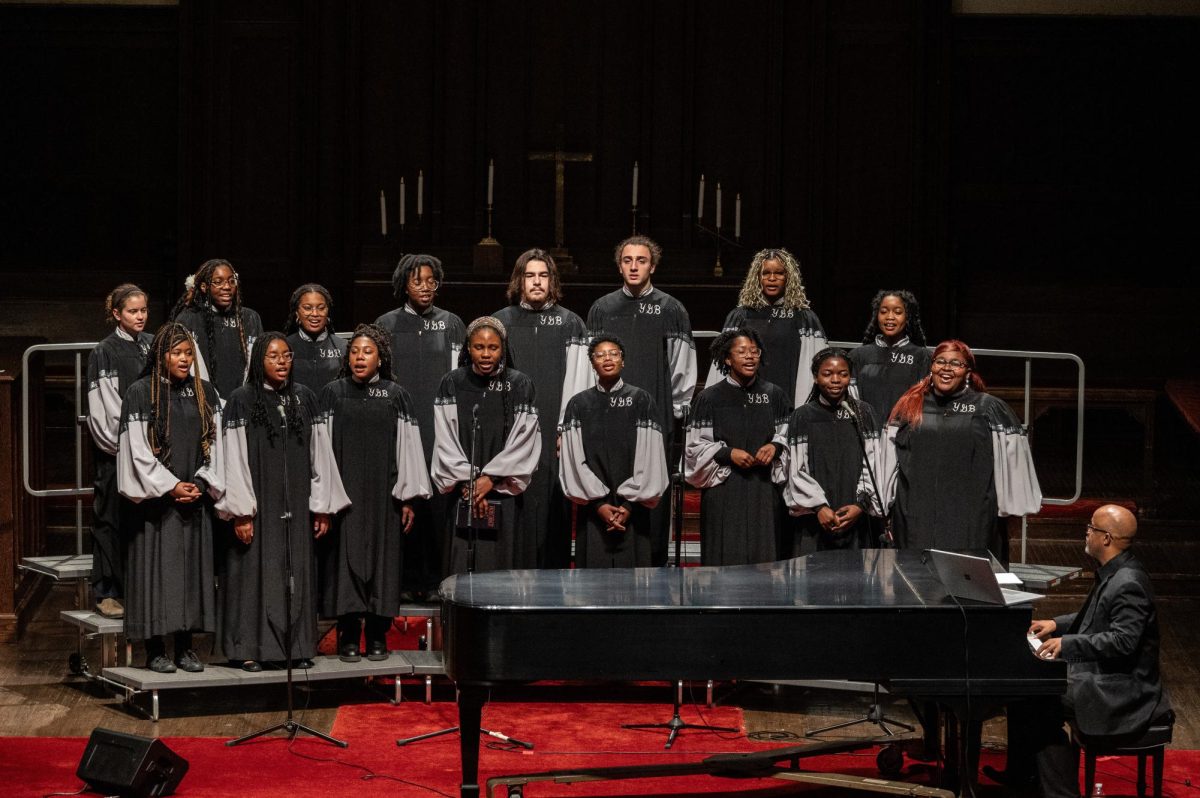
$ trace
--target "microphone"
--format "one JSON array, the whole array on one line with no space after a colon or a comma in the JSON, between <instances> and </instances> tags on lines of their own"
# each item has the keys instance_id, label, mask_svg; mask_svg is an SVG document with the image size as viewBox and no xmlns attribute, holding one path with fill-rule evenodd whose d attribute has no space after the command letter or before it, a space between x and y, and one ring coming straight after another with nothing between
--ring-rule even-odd
<instances>
[{"instance_id":1,"label":"microphone","mask_svg":"<svg viewBox=\"0 0 1200 798\"><path fill-rule=\"evenodd\" d=\"M843 398L840 403L840 406L845 408L852 422L857 425L859 418L858 414L855 409L852 402L847 398Z\"/></svg>"}]
</instances>

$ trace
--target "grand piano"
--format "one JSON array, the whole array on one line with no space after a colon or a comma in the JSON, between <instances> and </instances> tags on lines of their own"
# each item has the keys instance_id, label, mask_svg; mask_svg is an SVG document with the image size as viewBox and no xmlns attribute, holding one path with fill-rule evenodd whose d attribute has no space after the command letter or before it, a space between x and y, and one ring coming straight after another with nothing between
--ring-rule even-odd
<instances>
[{"instance_id":1,"label":"grand piano","mask_svg":"<svg viewBox=\"0 0 1200 798\"><path fill-rule=\"evenodd\" d=\"M844 679L885 684L891 692L940 701L965 722L1015 698L1061 695L1066 689L1066 664L1035 658L1025 638L1033 613L1029 604L1008 607L958 602L950 597L919 550L826 551L786 561L747 566L599 570L507 571L456 575L442 582L445 668L458 687L463 797L478 796L479 731L482 707L490 689L504 684L553 679L656 680L753 680Z\"/></svg>"}]
</instances>

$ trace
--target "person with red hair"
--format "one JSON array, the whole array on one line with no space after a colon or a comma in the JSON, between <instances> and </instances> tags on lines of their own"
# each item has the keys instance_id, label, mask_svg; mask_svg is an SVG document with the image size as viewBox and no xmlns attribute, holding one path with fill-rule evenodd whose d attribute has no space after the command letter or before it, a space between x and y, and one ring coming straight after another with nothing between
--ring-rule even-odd
<instances>
[{"instance_id":1,"label":"person with red hair","mask_svg":"<svg viewBox=\"0 0 1200 798\"><path fill-rule=\"evenodd\" d=\"M1042 496L1024 427L1006 403L988 394L971 349L960 340L946 340L935 348L930 372L899 398L889 418L885 496L890 498L895 545L902 548L934 548L954 550L988 550L1007 561L1007 538L997 518L1037 512Z\"/></svg>"}]
</instances>

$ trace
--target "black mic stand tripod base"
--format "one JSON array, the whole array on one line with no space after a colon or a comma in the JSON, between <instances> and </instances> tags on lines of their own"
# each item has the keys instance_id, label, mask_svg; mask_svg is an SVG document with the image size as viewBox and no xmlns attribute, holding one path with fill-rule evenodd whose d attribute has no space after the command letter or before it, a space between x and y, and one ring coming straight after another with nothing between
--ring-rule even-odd
<instances>
[{"instance_id":1,"label":"black mic stand tripod base","mask_svg":"<svg viewBox=\"0 0 1200 798\"><path fill-rule=\"evenodd\" d=\"M693 724L682 721L680 716L682 685L682 681L678 681L675 686L675 697L673 703L673 716L668 722L662 723L628 724L622 724L621 728L634 730L657 729L666 729L669 733L663 749L670 749L681 730L688 729L696 729L714 732L721 732L736 733L740 730L729 727L722 727L703 724Z\"/></svg>"}]
</instances>

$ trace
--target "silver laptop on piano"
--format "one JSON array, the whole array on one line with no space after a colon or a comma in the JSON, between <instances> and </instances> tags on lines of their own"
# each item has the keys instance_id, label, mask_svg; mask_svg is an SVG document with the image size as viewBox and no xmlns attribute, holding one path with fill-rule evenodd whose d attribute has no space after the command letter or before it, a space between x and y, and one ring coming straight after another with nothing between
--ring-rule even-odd
<instances>
[{"instance_id":1,"label":"silver laptop on piano","mask_svg":"<svg viewBox=\"0 0 1200 798\"><path fill-rule=\"evenodd\" d=\"M932 561L941 581L949 593L955 597L989 604L1010 606L1034 601L1043 597L1039 594L1001 587L992 566L992 562L987 558L930 548L927 553Z\"/></svg>"}]
</instances>

